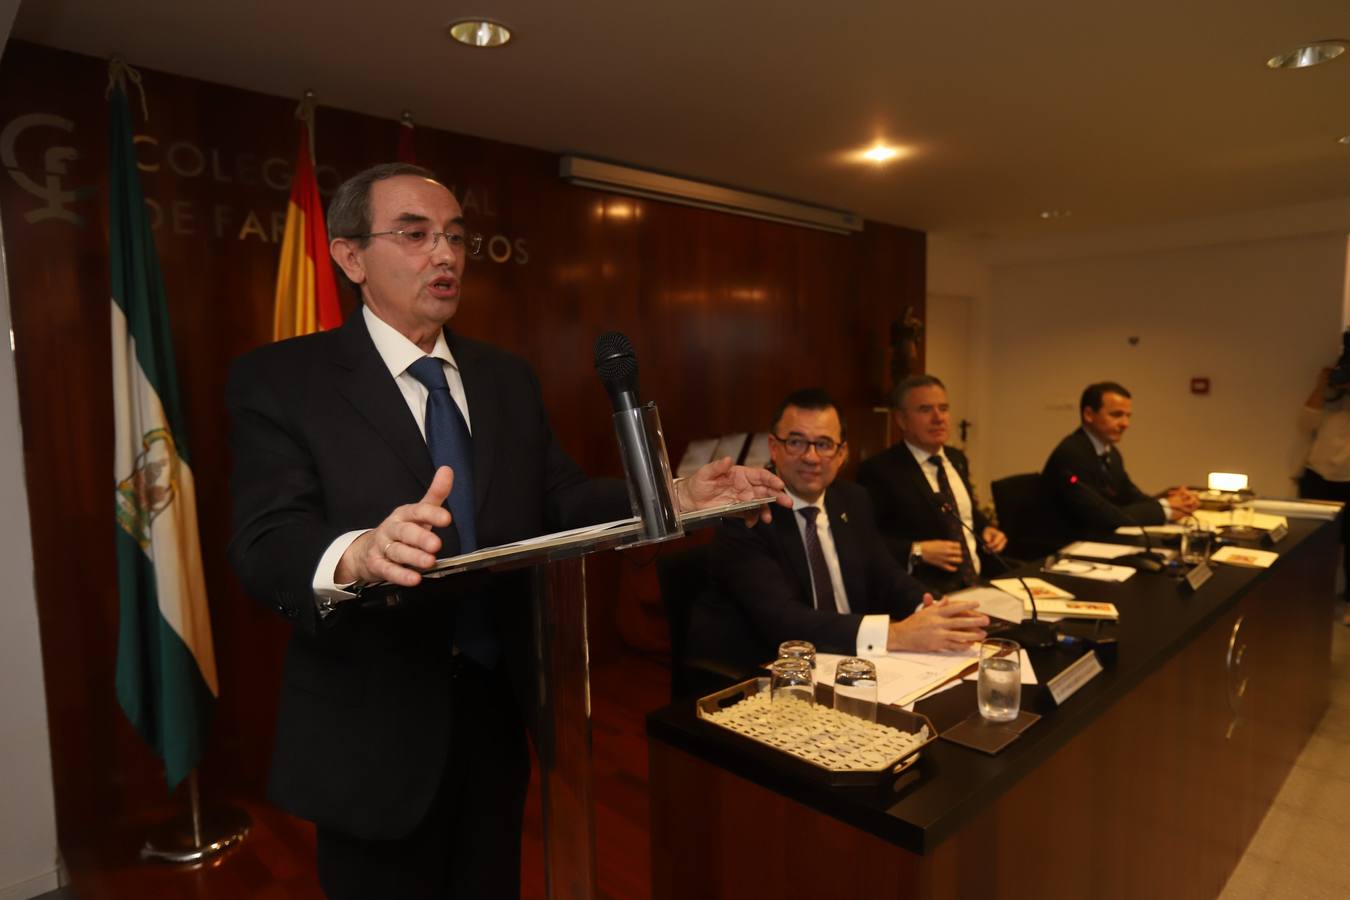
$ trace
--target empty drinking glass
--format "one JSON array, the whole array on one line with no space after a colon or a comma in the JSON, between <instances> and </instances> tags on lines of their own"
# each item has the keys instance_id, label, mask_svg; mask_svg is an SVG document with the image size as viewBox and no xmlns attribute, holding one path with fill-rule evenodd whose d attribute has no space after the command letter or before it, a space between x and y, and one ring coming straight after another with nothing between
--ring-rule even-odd
<instances>
[{"instance_id":1,"label":"empty drinking glass","mask_svg":"<svg viewBox=\"0 0 1350 900\"><path fill-rule=\"evenodd\" d=\"M991 721L1004 722L1015 720L1020 712L1020 646L1015 642L1004 639L988 639L980 644L977 685L978 708L981 716Z\"/></svg>"},{"instance_id":2,"label":"empty drinking glass","mask_svg":"<svg viewBox=\"0 0 1350 900\"><path fill-rule=\"evenodd\" d=\"M1180 556L1183 563L1193 565L1208 561L1213 539L1212 533L1193 517L1187 517L1179 523L1183 528L1180 545Z\"/></svg>"},{"instance_id":3,"label":"empty drinking glass","mask_svg":"<svg viewBox=\"0 0 1350 900\"><path fill-rule=\"evenodd\" d=\"M834 709L873 722L877 719L878 686L876 667L873 662L859 658L845 658L837 664L834 682Z\"/></svg>"},{"instance_id":4,"label":"empty drinking glass","mask_svg":"<svg viewBox=\"0 0 1350 900\"><path fill-rule=\"evenodd\" d=\"M815 705L814 679L810 668L805 659L786 657L775 661L771 667L770 698L771 705L794 700L798 700Z\"/></svg>"},{"instance_id":5,"label":"empty drinking glass","mask_svg":"<svg viewBox=\"0 0 1350 900\"><path fill-rule=\"evenodd\" d=\"M816 653L814 645L808 641L798 640L789 640L781 643L778 650L778 658L798 658L806 660L811 669L815 669Z\"/></svg>"}]
</instances>

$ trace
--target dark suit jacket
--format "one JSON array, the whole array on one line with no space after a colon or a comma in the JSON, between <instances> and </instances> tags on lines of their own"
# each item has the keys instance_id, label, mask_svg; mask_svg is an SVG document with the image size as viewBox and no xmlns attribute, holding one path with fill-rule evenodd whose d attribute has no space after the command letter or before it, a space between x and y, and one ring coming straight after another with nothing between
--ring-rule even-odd
<instances>
[{"instance_id":1,"label":"dark suit jacket","mask_svg":"<svg viewBox=\"0 0 1350 900\"><path fill-rule=\"evenodd\" d=\"M260 347L234 363L227 391L234 462L232 565L248 593L296 624L286 657L269 795L278 805L304 818L357 837L377 840L405 835L421 820L436 791L456 725L449 697L455 600L471 592L489 595L508 673L521 685L528 683L528 575L455 576L402 593L399 605L374 610L349 600L324 622L317 617L311 582L321 555L340 533L374 527L398 505L419 500L434 475L428 450L402 395L377 352L358 310L341 329ZM590 482L554 441L534 374L522 360L481 343L446 333L467 394L474 448L476 525L479 545L488 546L630 513L622 482ZM459 541L451 525L441 555L455 552Z\"/></svg>"},{"instance_id":2,"label":"dark suit jacket","mask_svg":"<svg viewBox=\"0 0 1350 900\"><path fill-rule=\"evenodd\" d=\"M772 505L772 521L747 528L740 520L723 523L712 542L711 567L717 590L715 596L705 595L697 607L689 642L689 653L744 668L773 659L782 640L800 639L812 642L821 652L853 654L863 614L886 614L900 619L910 614L921 601L926 589L898 565L881 540L866 493L851 482L837 481L826 490L825 501L851 614L815 610L806 553L793 510Z\"/></svg>"},{"instance_id":3,"label":"dark suit jacket","mask_svg":"<svg viewBox=\"0 0 1350 900\"><path fill-rule=\"evenodd\" d=\"M891 552L901 565L907 565L912 544L919 541L949 539L951 517L941 509L941 503L907 445L902 442L862 462L858 474L858 483L868 491L876 511L877 524ZM948 447L943 450L956 470L972 502L973 526L977 536L990 523L975 505L975 496L970 484L968 460L962 451ZM943 593L961 589L960 574L922 563L912 574L936 592ZM988 572L990 559L987 554L981 553L981 572ZM976 538L977 547L982 546L982 540Z\"/></svg>"},{"instance_id":4,"label":"dark suit jacket","mask_svg":"<svg viewBox=\"0 0 1350 900\"><path fill-rule=\"evenodd\" d=\"M1054 499L1078 536L1105 537L1121 526L1161 524L1167 519L1160 503L1139 489L1128 477L1119 448L1111 447L1108 467L1104 469L1088 436L1081 428L1063 439L1049 457L1041 473L1047 490Z\"/></svg>"}]
</instances>

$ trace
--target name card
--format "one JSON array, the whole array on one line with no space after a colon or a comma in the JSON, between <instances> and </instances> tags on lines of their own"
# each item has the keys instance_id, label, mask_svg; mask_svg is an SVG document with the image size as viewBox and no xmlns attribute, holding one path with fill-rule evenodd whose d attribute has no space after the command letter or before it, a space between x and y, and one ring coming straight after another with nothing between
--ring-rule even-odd
<instances>
[{"instance_id":1,"label":"name card","mask_svg":"<svg viewBox=\"0 0 1350 900\"><path fill-rule=\"evenodd\" d=\"M1288 533L1288 527L1286 523L1280 523L1267 532L1263 541L1267 545L1273 545L1283 539Z\"/></svg>"},{"instance_id":2,"label":"name card","mask_svg":"<svg viewBox=\"0 0 1350 900\"><path fill-rule=\"evenodd\" d=\"M1213 571L1207 562L1201 562L1185 575L1185 581L1192 591L1197 590L1212 577Z\"/></svg>"},{"instance_id":3,"label":"name card","mask_svg":"<svg viewBox=\"0 0 1350 900\"><path fill-rule=\"evenodd\" d=\"M1089 652L1047 682L1047 686L1056 704L1061 705L1089 681L1104 671L1095 652Z\"/></svg>"}]
</instances>

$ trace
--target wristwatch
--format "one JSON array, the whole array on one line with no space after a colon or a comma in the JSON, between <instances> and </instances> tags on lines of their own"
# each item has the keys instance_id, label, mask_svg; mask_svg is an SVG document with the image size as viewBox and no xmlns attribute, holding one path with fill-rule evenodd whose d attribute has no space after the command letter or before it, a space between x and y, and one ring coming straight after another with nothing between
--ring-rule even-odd
<instances>
[{"instance_id":1,"label":"wristwatch","mask_svg":"<svg viewBox=\"0 0 1350 900\"><path fill-rule=\"evenodd\" d=\"M912 573L917 567L923 563L923 559L920 542L912 542L909 560L909 569Z\"/></svg>"}]
</instances>

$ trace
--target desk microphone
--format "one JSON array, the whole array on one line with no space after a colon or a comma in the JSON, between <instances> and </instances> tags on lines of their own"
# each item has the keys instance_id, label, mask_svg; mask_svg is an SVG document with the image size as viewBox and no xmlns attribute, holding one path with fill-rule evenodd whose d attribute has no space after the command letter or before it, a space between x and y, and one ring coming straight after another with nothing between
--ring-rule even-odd
<instances>
[{"instance_id":1,"label":"desk microphone","mask_svg":"<svg viewBox=\"0 0 1350 900\"><path fill-rule=\"evenodd\" d=\"M1113 559L1113 563L1128 566L1142 571L1161 572L1166 568L1166 558L1154 550L1148 530L1122 507L1116 505L1115 509L1131 524L1140 529L1145 549L1141 552L1131 554ZM1066 472L1067 483L1071 488L1078 489L1080 484L1078 476L1071 472Z\"/></svg>"},{"instance_id":2,"label":"desk microphone","mask_svg":"<svg viewBox=\"0 0 1350 900\"><path fill-rule=\"evenodd\" d=\"M982 546L1021 584L1031 605L1031 621L1017 624L999 635L1010 637L1025 647L1044 648L1055 646L1057 639L1055 624L1040 621L1034 594L1022 576L1013 572L1013 568L1001 554L984 545L982 538L965 521L953 507L950 501L943 500L940 504L941 511L950 517L975 538L977 551Z\"/></svg>"}]
</instances>

